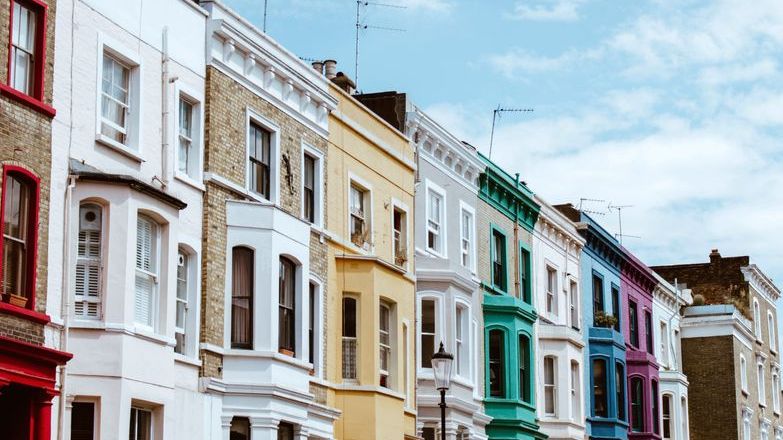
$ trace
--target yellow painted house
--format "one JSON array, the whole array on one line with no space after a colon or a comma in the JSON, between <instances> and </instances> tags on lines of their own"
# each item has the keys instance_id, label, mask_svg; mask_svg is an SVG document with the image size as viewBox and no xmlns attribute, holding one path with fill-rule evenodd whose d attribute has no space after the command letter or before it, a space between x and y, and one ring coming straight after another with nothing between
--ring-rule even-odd
<instances>
[{"instance_id":1,"label":"yellow painted house","mask_svg":"<svg viewBox=\"0 0 783 440\"><path fill-rule=\"evenodd\" d=\"M339 440L399 440L416 437L415 384L415 289L412 236L415 169L414 153L408 138L332 83L330 91L339 101L338 107L329 116L329 152L326 181L329 186L326 227L329 235L327 326L327 355L328 405L340 409L342 414L335 424L335 438Z\"/></svg>"}]
</instances>

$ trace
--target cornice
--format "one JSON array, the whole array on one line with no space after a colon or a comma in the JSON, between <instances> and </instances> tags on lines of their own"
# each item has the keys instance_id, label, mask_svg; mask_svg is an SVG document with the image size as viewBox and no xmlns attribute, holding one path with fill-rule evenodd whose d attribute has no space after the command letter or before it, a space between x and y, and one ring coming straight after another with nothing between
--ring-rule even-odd
<instances>
[{"instance_id":1,"label":"cornice","mask_svg":"<svg viewBox=\"0 0 783 440\"><path fill-rule=\"evenodd\" d=\"M754 263L740 268L746 281L763 297L768 301L774 305L781 295L781 291Z\"/></svg>"},{"instance_id":2,"label":"cornice","mask_svg":"<svg viewBox=\"0 0 783 440\"><path fill-rule=\"evenodd\" d=\"M412 104L413 110L406 113L406 132L416 147L420 155L441 166L457 180L473 191L478 191L480 174L485 166L479 158L476 150L468 146L442 127L425 113Z\"/></svg>"},{"instance_id":3,"label":"cornice","mask_svg":"<svg viewBox=\"0 0 783 440\"><path fill-rule=\"evenodd\" d=\"M535 227L535 231L538 235L554 244L561 249L566 249L570 255L578 255L587 241L577 232L576 225L558 211L553 208L538 196L534 196L534 200L538 203L541 208Z\"/></svg>"},{"instance_id":4,"label":"cornice","mask_svg":"<svg viewBox=\"0 0 783 440\"><path fill-rule=\"evenodd\" d=\"M525 184L512 177L502 169L480 153L479 156L487 166L479 179L479 198L483 200L510 219L517 222L529 231L533 231L539 215L540 207L533 199L534 195Z\"/></svg>"},{"instance_id":5,"label":"cornice","mask_svg":"<svg viewBox=\"0 0 783 440\"><path fill-rule=\"evenodd\" d=\"M281 46L265 34L246 22L232 11L221 4L214 2L210 2L205 5L210 12L210 19L207 25L207 58L209 63L232 75L238 81L278 105L285 111L325 136L328 131L328 112L337 107L337 101L329 92L327 79Z\"/></svg>"},{"instance_id":6,"label":"cornice","mask_svg":"<svg viewBox=\"0 0 783 440\"><path fill-rule=\"evenodd\" d=\"M619 270L621 265L622 257L622 252L618 243L606 235L602 229L591 223L581 223L577 225L578 229L586 239L585 248L591 251L598 257Z\"/></svg>"}]
</instances>

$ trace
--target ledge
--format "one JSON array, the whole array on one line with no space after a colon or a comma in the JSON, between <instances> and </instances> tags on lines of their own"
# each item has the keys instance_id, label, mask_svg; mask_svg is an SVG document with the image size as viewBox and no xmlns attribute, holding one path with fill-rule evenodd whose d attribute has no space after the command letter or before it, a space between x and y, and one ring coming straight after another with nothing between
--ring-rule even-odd
<instances>
[{"instance_id":1,"label":"ledge","mask_svg":"<svg viewBox=\"0 0 783 440\"><path fill-rule=\"evenodd\" d=\"M7 314L12 315L34 322L45 325L50 322L50 318L48 315L28 309L12 305L4 302L0 302L0 312Z\"/></svg>"},{"instance_id":2,"label":"ledge","mask_svg":"<svg viewBox=\"0 0 783 440\"><path fill-rule=\"evenodd\" d=\"M53 118L56 114L56 110L52 107L39 100L21 92L5 84L0 84L0 94L9 98L10 99L22 104L40 113L49 118Z\"/></svg>"}]
</instances>

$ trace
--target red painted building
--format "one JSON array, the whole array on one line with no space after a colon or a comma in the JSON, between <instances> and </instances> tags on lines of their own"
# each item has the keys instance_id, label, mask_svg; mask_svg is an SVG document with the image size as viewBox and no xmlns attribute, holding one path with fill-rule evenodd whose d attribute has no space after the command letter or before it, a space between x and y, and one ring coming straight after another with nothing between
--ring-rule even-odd
<instances>
[{"instance_id":1,"label":"red painted building","mask_svg":"<svg viewBox=\"0 0 783 440\"><path fill-rule=\"evenodd\" d=\"M51 126L55 111L52 107L52 74L54 38L54 0L0 0L0 60L6 60L0 67L0 166L2 170L0 186L0 394L0 436L5 440L49 440L51 434L52 400L58 393L56 385L57 367L66 363L72 355L45 346L44 330L49 321L46 311L47 289L48 212L50 199L51 141Z\"/></svg>"}]
</instances>

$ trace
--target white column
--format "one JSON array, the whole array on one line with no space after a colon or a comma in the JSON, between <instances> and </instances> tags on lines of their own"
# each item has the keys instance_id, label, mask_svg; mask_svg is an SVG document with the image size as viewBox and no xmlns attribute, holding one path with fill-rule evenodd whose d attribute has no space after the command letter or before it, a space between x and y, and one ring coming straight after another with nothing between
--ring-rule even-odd
<instances>
[{"instance_id":1,"label":"white column","mask_svg":"<svg viewBox=\"0 0 783 440\"><path fill-rule=\"evenodd\" d=\"M277 440L277 433L279 422L279 420L268 418L252 417L250 418L251 430L251 438L254 440Z\"/></svg>"},{"instance_id":2,"label":"white column","mask_svg":"<svg viewBox=\"0 0 783 440\"><path fill-rule=\"evenodd\" d=\"M221 427L222 439L225 440L230 440L230 429L232 417L231 416L227 416L223 415L225 416L221 416Z\"/></svg>"}]
</instances>

